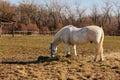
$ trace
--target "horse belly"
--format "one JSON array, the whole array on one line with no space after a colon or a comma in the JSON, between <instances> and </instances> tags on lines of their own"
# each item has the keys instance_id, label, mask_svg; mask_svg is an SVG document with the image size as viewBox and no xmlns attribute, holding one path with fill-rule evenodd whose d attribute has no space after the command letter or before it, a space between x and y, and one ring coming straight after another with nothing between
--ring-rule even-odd
<instances>
[{"instance_id":1,"label":"horse belly","mask_svg":"<svg viewBox=\"0 0 120 80\"><path fill-rule=\"evenodd\" d=\"M76 43L80 44L84 44L88 42L87 38L85 37L73 37L73 41L76 45Z\"/></svg>"},{"instance_id":2,"label":"horse belly","mask_svg":"<svg viewBox=\"0 0 120 80\"><path fill-rule=\"evenodd\" d=\"M78 43L81 44L89 43L87 42L89 41L85 39L83 40L82 38L81 41L80 39Z\"/></svg>"}]
</instances>

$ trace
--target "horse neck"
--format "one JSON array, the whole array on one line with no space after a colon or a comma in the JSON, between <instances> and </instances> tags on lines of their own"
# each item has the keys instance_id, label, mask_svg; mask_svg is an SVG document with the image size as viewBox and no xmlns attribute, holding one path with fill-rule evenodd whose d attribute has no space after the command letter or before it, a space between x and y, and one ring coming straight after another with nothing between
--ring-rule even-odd
<instances>
[{"instance_id":1,"label":"horse neck","mask_svg":"<svg viewBox=\"0 0 120 80\"><path fill-rule=\"evenodd\" d=\"M55 46L53 47L57 47L58 43L58 40L56 39L55 38L52 42L52 44Z\"/></svg>"},{"instance_id":2,"label":"horse neck","mask_svg":"<svg viewBox=\"0 0 120 80\"><path fill-rule=\"evenodd\" d=\"M58 36L55 36L54 40L52 42L55 48L56 47L61 43L61 41L60 36L56 35Z\"/></svg>"},{"instance_id":3,"label":"horse neck","mask_svg":"<svg viewBox=\"0 0 120 80\"><path fill-rule=\"evenodd\" d=\"M61 42L60 37L62 33L61 29L60 31L57 32L52 42L55 47L57 47Z\"/></svg>"}]
</instances>

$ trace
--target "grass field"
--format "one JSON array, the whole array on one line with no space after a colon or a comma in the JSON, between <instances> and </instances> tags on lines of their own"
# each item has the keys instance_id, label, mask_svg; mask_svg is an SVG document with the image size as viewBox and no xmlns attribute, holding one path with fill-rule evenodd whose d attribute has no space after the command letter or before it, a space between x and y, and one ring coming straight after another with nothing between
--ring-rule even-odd
<instances>
[{"instance_id":1,"label":"grass field","mask_svg":"<svg viewBox=\"0 0 120 80\"><path fill-rule=\"evenodd\" d=\"M10 36L2 36L0 39L0 80L120 80L120 36L106 36L105 38L104 45L104 49L105 61L101 62L93 62L94 54L94 46L93 44L77 45L77 50L78 54L77 58L73 53L71 53L71 57L67 58L65 56L65 45L62 43L58 48L58 52L56 53L56 57L53 59L49 58L49 43L52 41L53 37L54 36L15 36L14 38Z\"/></svg>"}]
</instances>

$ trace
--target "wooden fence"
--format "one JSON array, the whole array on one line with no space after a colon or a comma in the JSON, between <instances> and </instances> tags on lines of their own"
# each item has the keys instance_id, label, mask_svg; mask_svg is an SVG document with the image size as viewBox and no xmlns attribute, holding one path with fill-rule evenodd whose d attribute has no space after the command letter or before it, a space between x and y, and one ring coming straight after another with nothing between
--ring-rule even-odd
<instances>
[{"instance_id":1,"label":"wooden fence","mask_svg":"<svg viewBox=\"0 0 120 80\"><path fill-rule=\"evenodd\" d=\"M34 34L47 35L54 35L54 34L58 32L56 31L4 31L0 34L12 34L17 35L15 34L28 35Z\"/></svg>"}]
</instances>

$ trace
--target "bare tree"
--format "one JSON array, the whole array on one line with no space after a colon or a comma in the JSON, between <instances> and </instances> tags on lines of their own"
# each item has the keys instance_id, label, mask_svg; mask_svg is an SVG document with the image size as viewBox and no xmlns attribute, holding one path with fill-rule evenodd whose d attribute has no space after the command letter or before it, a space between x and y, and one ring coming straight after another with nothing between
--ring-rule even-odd
<instances>
[{"instance_id":1,"label":"bare tree","mask_svg":"<svg viewBox=\"0 0 120 80\"><path fill-rule=\"evenodd\" d=\"M112 6L109 0L106 0L104 3L104 5L106 6L102 7L102 14L103 12L101 19L101 25L103 25L107 23L107 22L110 23L111 21L111 12Z\"/></svg>"},{"instance_id":2,"label":"bare tree","mask_svg":"<svg viewBox=\"0 0 120 80\"><path fill-rule=\"evenodd\" d=\"M120 35L120 2L117 0L114 2L115 12L114 10L116 19L117 22L117 25L119 33Z\"/></svg>"},{"instance_id":3,"label":"bare tree","mask_svg":"<svg viewBox=\"0 0 120 80\"><path fill-rule=\"evenodd\" d=\"M5 1L0 1L0 18L10 19L10 20L15 18L15 13L16 15L15 11L16 13L16 7Z\"/></svg>"},{"instance_id":4,"label":"bare tree","mask_svg":"<svg viewBox=\"0 0 120 80\"><path fill-rule=\"evenodd\" d=\"M79 3L78 6L76 3L76 14L77 12L76 16L77 15L76 19L77 17L77 21L76 25L78 26L82 26L82 25L84 21L85 13L86 9L82 9Z\"/></svg>"},{"instance_id":5,"label":"bare tree","mask_svg":"<svg viewBox=\"0 0 120 80\"><path fill-rule=\"evenodd\" d=\"M25 3L21 3L19 7L20 12L19 10L20 13L21 21L19 21L26 24L35 23L35 17L37 13L37 8L35 4L34 6L34 3L27 4Z\"/></svg>"},{"instance_id":6,"label":"bare tree","mask_svg":"<svg viewBox=\"0 0 120 80\"><path fill-rule=\"evenodd\" d=\"M92 9L90 9L91 13L88 15L85 14L87 13L86 9L82 8L81 5L81 0L77 0L73 1L76 3L72 3L72 7L71 4L70 6L71 0L63 2L62 1L64 0L44 0L45 2L42 1L42 0L21 0L19 6L14 6L10 4L10 3L3 0L0 0L0 17L3 18L11 19L15 19L18 23L25 24L26 27L28 27L32 24L37 25L40 31L44 26L46 29L49 28L49 30L55 30L58 28L55 26L59 26L60 28L61 24L63 26L73 24L71 25L80 26L84 26L94 24L101 26L103 26L106 33L107 32L109 35L109 32L117 30L116 29L116 27L112 27L112 26L117 25L117 26L120 31L120 5L119 0L112 1L113 0L104 0L104 3L102 7L100 9L97 5L93 5ZM113 4L112 6L111 1L116 3L114 3L114 8L113 8ZM114 9L114 17L112 14L113 9ZM38 1L40 2L38 3L37 1Z\"/></svg>"},{"instance_id":7,"label":"bare tree","mask_svg":"<svg viewBox=\"0 0 120 80\"><path fill-rule=\"evenodd\" d=\"M90 15L91 21L94 23L92 24L99 25L100 25L100 12L99 14L100 11L97 6L98 5L93 5L92 9L90 10L92 11Z\"/></svg>"},{"instance_id":8,"label":"bare tree","mask_svg":"<svg viewBox=\"0 0 120 80\"><path fill-rule=\"evenodd\" d=\"M47 1L46 4L46 5L49 15L48 13L49 21L48 19L49 26L50 26L52 30L57 28L56 27L56 26L58 23L62 23L63 21L61 13L61 10L63 6L58 0L54 0L50 2L52 4L48 5Z\"/></svg>"}]
</instances>

